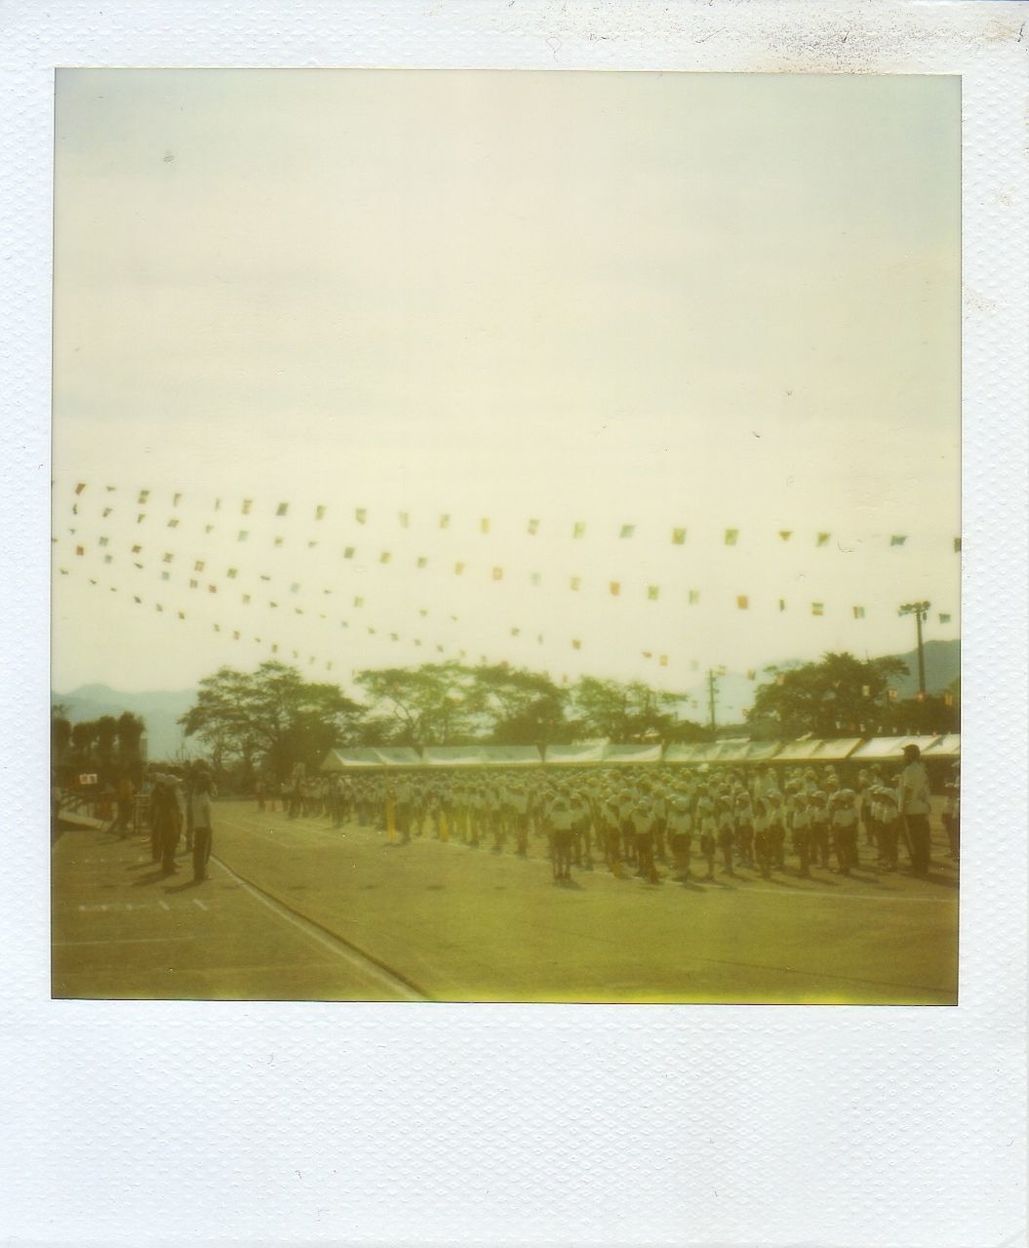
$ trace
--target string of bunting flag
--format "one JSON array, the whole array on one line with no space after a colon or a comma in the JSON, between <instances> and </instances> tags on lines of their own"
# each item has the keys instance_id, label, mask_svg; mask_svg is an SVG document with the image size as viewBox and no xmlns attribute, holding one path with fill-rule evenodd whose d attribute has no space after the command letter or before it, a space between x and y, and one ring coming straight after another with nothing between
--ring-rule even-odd
<instances>
[{"instance_id":1,"label":"string of bunting flag","mask_svg":"<svg viewBox=\"0 0 1029 1248\"><path fill-rule=\"evenodd\" d=\"M422 647L461 661L469 659L469 650L457 646L426 642L422 637L411 637L379 625L365 624L364 631L371 636L381 636L393 643L409 641L416 647ZM218 595L220 585L214 581L204 582L191 573L202 573L207 569L205 560L194 560L186 582L190 591L205 591L209 595ZM103 587L114 593L122 592L137 605L153 605L158 613L165 613L165 604L109 582ZM242 640L245 630L230 628L216 622L212 626L213 631L224 634L236 641ZM265 641L258 635L250 635L256 644L267 644L273 654L284 653L289 649L277 642ZM181 621L192 617L183 607L168 608L168 615L174 614ZM88 557L87 547L77 542L74 547L75 559ZM115 565L115 556L106 550L101 559L106 567ZM366 596L360 595L353 598L353 607L362 608L368 606ZM253 605L253 595L244 591L240 596L241 606ZM149 565L138 557L131 562L134 569L144 571ZM582 638L571 638L569 644L574 651L583 650ZM160 574L163 581L173 581L172 571L162 567ZM279 609L282 605L277 599L267 599L265 605L270 609ZM320 611L312 614L320 621L329 622L329 613ZM58 566L60 576L72 576L72 567ZM431 615L430 608L420 607L417 612L423 620ZM130 552L137 556L144 552L141 544L133 544ZM339 618L338 623L345 629L351 629L351 620ZM511 636L519 636L523 630L516 625L510 629ZM99 578L89 577L87 582L94 587L100 587ZM229 579L237 579L239 569L229 568ZM306 608L293 606L295 615L306 615ZM479 662L483 664L490 662L488 654L479 654ZM175 557L173 552L165 552L164 560L171 562ZM544 634L536 634L536 643L542 645L545 640ZM457 623L461 617L452 614L448 617L450 622ZM668 656L660 655L661 666L667 666ZM97 544L102 549L109 543L102 537ZM291 651L293 658L301 658L299 651L295 648ZM289 588L294 592L301 587L296 583ZM56 547L61 541L55 536L52 540ZM262 575L261 580L270 581L270 577ZM309 662L315 662L317 656L310 656ZM329 660L326 670L331 670L332 664ZM355 626L354 633L361 631Z\"/></svg>"},{"instance_id":2,"label":"string of bunting flag","mask_svg":"<svg viewBox=\"0 0 1029 1248\"><path fill-rule=\"evenodd\" d=\"M583 520L573 521L568 526L548 525L541 517L532 517L523 521L525 536L534 537L547 532L551 537L565 536L572 540L584 540L588 533L605 532L622 540L635 539L639 527L636 523L600 524ZM413 528L468 531L488 535L495 530L491 517L459 520L451 513L438 513L420 526L413 523L413 512L406 510L391 513L398 528L408 530ZM263 510L276 519L294 518L309 512L309 519L322 523L329 515L330 507L325 504L310 505L302 511L288 501L281 501ZM775 534L782 544L810 540L817 549L832 546L833 533L829 531L818 531L804 535L794 529L780 529ZM373 512L364 505L340 511L360 527L368 527ZM745 534L740 528L728 527L723 530L722 542L727 548L745 545ZM689 528L673 525L665 534L671 545L683 546L688 543ZM242 498L235 513L244 518L255 515L255 499ZM890 548L907 547L909 534L889 534L883 539ZM136 491L135 506L139 508L150 505L152 490L143 488ZM233 514L221 498L214 500L212 509L214 513ZM186 497L182 492L171 494L172 508L178 508ZM75 495L80 496L89 488L87 483L79 481L74 488ZM250 535L246 527L240 527L236 539L245 542ZM957 536L951 540L954 553L961 552L961 538ZM109 485L104 487L104 494L115 494L119 487ZM115 506L110 501L102 514L106 517L113 512ZM146 511L137 513L137 522L142 523L147 517ZM168 520L169 527L177 527L175 518Z\"/></svg>"},{"instance_id":3,"label":"string of bunting flag","mask_svg":"<svg viewBox=\"0 0 1029 1248\"><path fill-rule=\"evenodd\" d=\"M166 582L173 580L173 569L180 572L190 590L215 595L227 589L240 590L240 604L247 607L256 601L255 587L245 589L250 558L225 568L221 578L213 574L211 557L197 550L187 556L177 549L160 549L160 576ZM139 539L163 520L165 529L184 534L181 522L188 509L184 492L172 492L163 512L149 488L131 492L128 516ZM329 613L311 606L301 581L282 582L271 573L249 573L261 583L257 590L276 595L263 600L269 610L285 609L288 602L295 614L328 622ZM78 523L68 528L69 536L75 537L75 558L84 558L88 543L103 552L103 562L108 566L115 562L110 533L100 533L88 539L78 533L78 524L89 518L91 508L79 509L88 485L82 481L75 486L72 513ZM504 565L463 559L452 561L453 574L461 577L475 567L488 567L490 581L514 583ZM111 522L106 528L118 522L116 487L106 485L102 492L96 491L98 519ZM378 623L364 625L368 635L388 638L390 642L408 641L420 649L425 643L421 637L412 637ZM429 652L463 661L469 656L465 648L437 643L425 645ZM400 572L403 565L388 547L371 556L379 566ZM675 657L655 648L639 651L644 660L666 669ZM134 569L142 570L149 566L144 554L144 540L136 540L128 544ZM420 554L414 560L415 569L444 570L451 566L450 562ZM277 502L273 508L260 508L280 522L300 513L287 502ZM359 553L355 535L338 551L344 564L358 565ZM508 629L511 639L535 637L538 645L544 644L544 634L516 623ZM660 602L667 587L649 582L642 587L647 602ZM290 652L295 659L302 657L296 648L288 650L278 642L263 643L256 633L251 638L259 644L267 644L273 654ZM211 627L234 640L241 640L245 631L214 622ZM753 601L749 594L737 594L729 598L741 612L752 609ZM605 591L613 598L623 597L623 580L608 579ZM361 506L353 511L353 524L368 527L371 513ZM255 499L243 499L238 508L242 516L257 516ZM307 550L330 545L332 538L305 536ZM586 578L573 574L568 577L568 588L575 593L583 589ZM698 587L685 590L685 602L693 607L702 601ZM618 530L619 541L636 537L636 525L624 524ZM811 601L810 614L817 618L827 614L826 602ZM867 612L864 605L854 604L849 607L853 620L865 620ZM585 520L573 525L572 540L582 539L588 530ZM724 536L726 546L739 544L740 530L727 529ZM576 653L584 649L584 638L574 636L565 642ZM314 506L313 521L325 521L329 508L324 505ZM354 610L363 610L367 604L367 594L355 594L352 601ZM526 528L530 537L540 533L543 520L534 518ZM485 536L493 527L489 517L479 517L478 529ZM397 516L402 529L411 527L411 513L401 511ZM439 517L440 528L452 528L455 517L445 513ZM235 535L236 542L245 542L251 537L251 529L239 528ZM686 543L686 529L674 531L673 540L678 546ZM204 539L217 532L218 523L203 523ZM787 599L779 597L773 604L778 613L788 610ZM212 510L226 516L230 509L217 499ZM543 580L541 573L529 572L530 584L540 586ZM275 546L284 545L286 534L276 532L271 539ZM831 533L818 533L817 545L828 545ZM890 541L891 546L906 544L907 537L899 534ZM720 595L706 595L707 602L722 600L725 606L725 591ZM777 535L782 542L795 536L785 529ZM950 623L950 612L940 612L940 623ZM170 536L157 542L159 549L171 544ZM689 669L697 672L700 666L697 660L690 660ZM132 594L134 603L144 605L142 595ZM429 608L418 608L422 619L430 615ZM351 628L350 620L340 618L340 627ZM187 619L185 610L176 609L178 619ZM753 668L746 673L748 679L755 680L757 675ZM665 592L664 601L674 605L675 599ZM164 612L164 606L154 600L155 611ZM960 538L954 539L954 552L960 551ZM333 594L333 588L323 587L322 595ZM316 663L317 657L309 654L308 663ZM450 614L451 622L458 623L459 616ZM326 670L332 670L332 660L326 660ZM110 592L118 592L118 586L109 585ZM61 573L68 576L69 570L61 567ZM489 662L484 653L479 662Z\"/></svg>"},{"instance_id":4,"label":"string of bunting flag","mask_svg":"<svg viewBox=\"0 0 1029 1248\"><path fill-rule=\"evenodd\" d=\"M245 634L245 630L233 628L218 621L212 621L211 630L236 642L249 640L258 645L266 645L272 656L292 657L296 661L306 660L309 665L323 662L325 671L331 672L335 662L314 654L303 655L299 649L257 634ZM168 605L110 582L103 584L95 577L87 577L90 587L114 593L124 592L124 597L137 606L153 606L156 613L163 613L180 621L198 620L197 616L180 606ZM466 649L438 644L426 644L426 650L456 661L464 662L471 657ZM644 649L640 654L646 660L655 660L660 667L667 667L671 656ZM388 636L391 643L406 640L401 634L367 625L367 634ZM729 673L723 665L713 670L715 676L724 677ZM689 671L696 672L700 670L699 660L689 660ZM745 677L754 682L758 675L757 669L748 669ZM72 569L60 566L57 573L62 576L73 575ZM492 662L487 654L478 655L478 663L485 665ZM572 639L571 644L574 650L582 650L582 639ZM409 638L417 648L425 644L421 638ZM559 678L562 684L569 684L569 676L565 673ZM328 617L323 612L318 618L325 621ZM190 585L198 588L198 583L191 580ZM340 621L345 627L349 627L349 621ZM421 609L419 614L426 615L427 611Z\"/></svg>"}]
</instances>

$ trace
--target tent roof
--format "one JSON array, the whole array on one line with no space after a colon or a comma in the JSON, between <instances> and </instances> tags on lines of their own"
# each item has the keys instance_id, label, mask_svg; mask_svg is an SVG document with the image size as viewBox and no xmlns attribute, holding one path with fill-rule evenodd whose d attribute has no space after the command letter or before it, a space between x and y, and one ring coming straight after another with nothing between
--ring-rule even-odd
<instances>
[{"instance_id":1,"label":"tent roof","mask_svg":"<svg viewBox=\"0 0 1029 1248\"><path fill-rule=\"evenodd\" d=\"M541 754L537 746L502 745L487 745L482 747L484 762L509 766L541 765L543 760Z\"/></svg>"},{"instance_id":2,"label":"tent roof","mask_svg":"<svg viewBox=\"0 0 1029 1248\"><path fill-rule=\"evenodd\" d=\"M808 761L813 758L824 743L821 739L813 738L805 738L785 744L775 757L776 762Z\"/></svg>"},{"instance_id":3,"label":"tent roof","mask_svg":"<svg viewBox=\"0 0 1029 1248\"><path fill-rule=\"evenodd\" d=\"M551 764L577 764L604 761L608 742L603 740L566 745L553 745L546 748L544 762Z\"/></svg>"},{"instance_id":4,"label":"tent roof","mask_svg":"<svg viewBox=\"0 0 1029 1248\"><path fill-rule=\"evenodd\" d=\"M383 765L374 749L366 748L340 749L331 749L321 763L320 770L334 772L354 768L369 768Z\"/></svg>"},{"instance_id":5,"label":"tent roof","mask_svg":"<svg viewBox=\"0 0 1029 1248\"><path fill-rule=\"evenodd\" d=\"M874 738L863 743L854 753L854 759L900 759L903 755L904 746L915 743L924 754L940 738L936 736L900 736Z\"/></svg>"},{"instance_id":6,"label":"tent roof","mask_svg":"<svg viewBox=\"0 0 1029 1248\"><path fill-rule=\"evenodd\" d=\"M410 747L374 747L371 752L377 756L384 765L401 766L421 766L422 760L418 751Z\"/></svg>"},{"instance_id":7,"label":"tent roof","mask_svg":"<svg viewBox=\"0 0 1029 1248\"><path fill-rule=\"evenodd\" d=\"M782 747L782 743L777 740L772 741L751 741L746 756L747 761L755 761L771 759L776 756Z\"/></svg>"},{"instance_id":8,"label":"tent roof","mask_svg":"<svg viewBox=\"0 0 1029 1248\"><path fill-rule=\"evenodd\" d=\"M676 763L694 761L698 749L702 743L675 743L667 746L664 755L664 761Z\"/></svg>"},{"instance_id":9,"label":"tent roof","mask_svg":"<svg viewBox=\"0 0 1029 1248\"><path fill-rule=\"evenodd\" d=\"M859 738L850 738L826 740L819 743L819 747L814 756L816 761L840 761L851 756L863 740Z\"/></svg>"},{"instance_id":10,"label":"tent roof","mask_svg":"<svg viewBox=\"0 0 1029 1248\"><path fill-rule=\"evenodd\" d=\"M423 762L429 766L529 766L541 764L542 760L539 750L534 746L484 745L467 745L463 746L430 746L423 749Z\"/></svg>"},{"instance_id":11,"label":"tent roof","mask_svg":"<svg viewBox=\"0 0 1029 1248\"><path fill-rule=\"evenodd\" d=\"M960 750L961 738L959 733L947 734L941 737L923 752L926 757L937 757L956 758L960 757L961 749Z\"/></svg>"},{"instance_id":12,"label":"tent roof","mask_svg":"<svg viewBox=\"0 0 1029 1248\"><path fill-rule=\"evenodd\" d=\"M639 744L615 745L609 744L605 747L604 761L619 763L645 763L661 761L661 748L660 744L649 745Z\"/></svg>"},{"instance_id":13,"label":"tent roof","mask_svg":"<svg viewBox=\"0 0 1029 1248\"><path fill-rule=\"evenodd\" d=\"M668 745L664 757L666 762L675 763L728 762L740 762L767 759L776 754L780 747L779 741L752 741L747 738L727 738L718 741Z\"/></svg>"}]
</instances>

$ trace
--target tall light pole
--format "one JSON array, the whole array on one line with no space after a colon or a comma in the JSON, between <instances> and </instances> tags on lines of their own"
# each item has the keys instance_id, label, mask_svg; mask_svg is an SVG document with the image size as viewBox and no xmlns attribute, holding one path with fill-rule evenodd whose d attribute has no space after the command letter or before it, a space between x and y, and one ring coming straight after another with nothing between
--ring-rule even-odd
<instances>
[{"instance_id":1,"label":"tall light pole","mask_svg":"<svg viewBox=\"0 0 1029 1248\"><path fill-rule=\"evenodd\" d=\"M927 601L902 604L898 611L899 616L915 615L916 626L919 690L923 698L926 692L922 624L926 620L931 604Z\"/></svg>"},{"instance_id":2,"label":"tall light pole","mask_svg":"<svg viewBox=\"0 0 1029 1248\"><path fill-rule=\"evenodd\" d=\"M712 732L716 731L716 696L717 690L716 679L724 676L728 673L725 665L710 669L707 674L708 688L709 723Z\"/></svg>"}]
</instances>

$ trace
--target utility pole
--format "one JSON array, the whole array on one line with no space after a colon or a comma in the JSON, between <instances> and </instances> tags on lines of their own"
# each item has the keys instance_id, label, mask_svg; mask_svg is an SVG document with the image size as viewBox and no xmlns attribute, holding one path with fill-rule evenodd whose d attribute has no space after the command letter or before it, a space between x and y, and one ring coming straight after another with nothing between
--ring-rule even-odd
<instances>
[{"instance_id":1,"label":"utility pole","mask_svg":"<svg viewBox=\"0 0 1029 1248\"><path fill-rule=\"evenodd\" d=\"M708 689L709 721L712 732L716 731L716 694L715 671L709 668L708 675Z\"/></svg>"},{"instance_id":2,"label":"utility pole","mask_svg":"<svg viewBox=\"0 0 1029 1248\"><path fill-rule=\"evenodd\" d=\"M922 626L927 617L931 604L927 601L902 604L897 613L901 616L914 614L916 622L916 632L919 688L920 694L924 697L926 690Z\"/></svg>"}]
</instances>

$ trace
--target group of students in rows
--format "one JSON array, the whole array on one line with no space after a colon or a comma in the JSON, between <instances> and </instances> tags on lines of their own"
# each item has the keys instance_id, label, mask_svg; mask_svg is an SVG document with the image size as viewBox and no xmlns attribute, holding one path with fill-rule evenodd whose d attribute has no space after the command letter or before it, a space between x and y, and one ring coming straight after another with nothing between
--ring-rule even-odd
<instances>
[{"instance_id":1,"label":"group of students in rows","mask_svg":"<svg viewBox=\"0 0 1029 1248\"><path fill-rule=\"evenodd\" d=\"M929 868L929 781L916 746L908 746L902 771L889 779L877 767L859 771L850 788L832 768L750 769L735 767L707 771L580 769L560 776L503 771L477 776L404 773L395 779L382 775L305 780L307 795L283 806L287 812L329 817L336 827L351 821L383 830L390 841L404 845L424 833L476 847L491 843L496 854L511 845L518 856L527 856L531 834L546 838L556 880L569 880L572 866L593 869L595 854L617 876L629 870L656 883L659 863L668 864L682 880L690 877L696 857L711 880L720 859L723 872L733 876L740 867L758 871L766 878L785 869L789 854L800 877L809 877L812 867L831 868L846 876L860 865L860 831L880 870L897 871L902 845L914 874L925 876ZM959 854L959 798L956 778L947 786L943 818L953 862Z\"/></svg>"}]
</instances>

